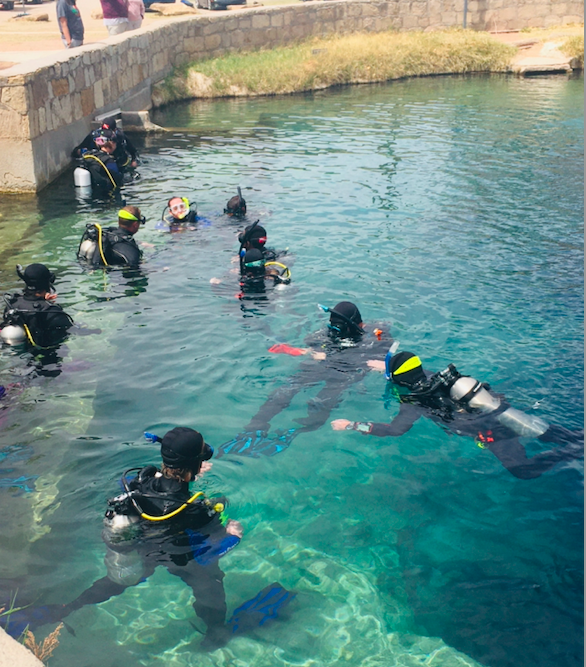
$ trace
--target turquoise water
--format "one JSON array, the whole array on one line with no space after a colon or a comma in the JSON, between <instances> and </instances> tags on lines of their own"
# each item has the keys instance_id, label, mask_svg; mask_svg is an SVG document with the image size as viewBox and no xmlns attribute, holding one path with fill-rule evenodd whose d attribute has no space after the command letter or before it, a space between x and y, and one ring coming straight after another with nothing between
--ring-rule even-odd
<instances>
[{"instance_id":1,"label":"turquoise water","mask_svg":"<svg viewBox=\"0 0 586 667\"><path fill-rule=\"evenodd\" d=\"M103 334L69 339L59 377L28 377L28 358L2 353L1 381L22 383L1 415L0 468L4 479L28 478L19 488L0 488L4 539L0 547L2 585L45 602L68 602L105 573L100 529L106 499L116 493L119 474L130 466L157 461L156 451L140 438L144 429L161 433L176 423L195 426L216 446L238 433L271 392L297 370L300 359L266 352L275 341L302 346L304 337L326 325L315 304L354 300L367 321L387 321L403 349L414 350L433 371L451 362L503 392L516 407L568 428L583 428L583 80L554 77L529 80L497 77L428 79L285 98L190 103L157 112L154 120L172 131L142 140L142 181L125 190L128 203L138 203L150 222L138 235L149 244L141 276L85 272L73 257L86 222L111 223L116 209L77 201L68 174L33 199L2 199L0 233L4 239L14 223L28 227L23 239L2 252L0 270L5 289L15 288L14 262L44 261L57 269L60 301L77 320ZM119 598L72 615L51 664L60 667L140 665L373 666L405 665L526 667L582 664L583 465L574 461L529 482L513 478L491 453L422 419L404 436L391 441L323 428L296 438L289 450L271 459L221 458L203 483L207 492L225 492L246 533L240 546L222 559L229 612L274 579L298 593L286 619L209 655L199 653L189 590L163 570ZM237 227L220 213L239 183L249 204L249 220L262 219L273 247L291 249L293 286L252 307L235 300L236 285L212 291L208 279L228 276ZM347 392L331 418L388 421L399 411L380 374L371 373ZM163 236L152 230L169 194L189 195L212 223L190 234ZM300 394L272 425L290 429L304 414L315 389ZM534 454L546 446L531 440L527 450Z\"/></svg>"}]
</instances>

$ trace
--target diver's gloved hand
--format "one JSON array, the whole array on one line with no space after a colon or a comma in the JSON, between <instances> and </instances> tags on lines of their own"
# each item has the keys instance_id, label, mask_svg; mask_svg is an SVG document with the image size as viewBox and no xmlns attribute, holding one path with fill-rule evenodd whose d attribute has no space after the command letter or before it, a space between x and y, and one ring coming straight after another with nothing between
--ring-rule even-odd
<instances>
[{"instance_id":1,"label":"diver's gloved hand","mask_svg":"<svg viewBox=\"0 0 586 667\"><path fill-rule=\"evenodd\" d=\"M234 439L219 446L217 456L218 457L224 454L233 454L258 458L263 455L266 456L273 456L287 449L295 436L296 432L294 428L286 431L278 430L271 435L265 430L247 431L239 433Z\"/></svg>"}]
</instances>

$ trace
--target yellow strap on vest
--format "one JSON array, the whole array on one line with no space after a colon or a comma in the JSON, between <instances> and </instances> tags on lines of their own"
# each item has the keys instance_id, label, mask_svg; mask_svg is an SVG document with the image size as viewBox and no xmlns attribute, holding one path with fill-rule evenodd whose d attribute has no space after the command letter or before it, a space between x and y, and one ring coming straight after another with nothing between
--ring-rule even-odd
<instances>
[{"instance_id":1,"label":"yellow strap on vest","mask_svg":"<svg viewBox=\"0 0 586 667\"><path fill-rule=\"evenodd\" d=\"M185 509L188 505L192 503L198 498L204 495L204 492L197 492L190 498L181 506L172 512L165 515L159 516L155 516L149 515L145 513L141 513L141 518L151 521L162 521L171 518L175 516Z\"/></svg>"},{"instance_id":2,"label":"yellow strap on vest","mask_svg":"<svg viewBox=\"0 0 586 667\"><path fill-rule=\"evenodd\" d=\"M25 324L23 324L23 328L24 328L26 334L29 341L33 346L37 346L27 325Z\"/></svg>"},{"instance_id":3,"label":"yellow strap on vest","mask_svg":"<svg viewBox=\"0 0 586 667\"><path fill-rule=\"evenodd\" d=\"M105 255L103 251L103 233L101 225L95 222L94 225L98 231L98 246L101 258L105 266L109 266L106 260Z\"/></svg>"},{"instance_id":4,"label":"yellow strap on vest","mask_svg":"<svg viewBox=\"0 0 586 667\"><path fill-rule=\"evenodd\" d=\"M410 358L406 361L397 369L392 373L393 376L405 373L409 371L422 366L421 360L416 356Z\"/></svg>"}]
</instances>

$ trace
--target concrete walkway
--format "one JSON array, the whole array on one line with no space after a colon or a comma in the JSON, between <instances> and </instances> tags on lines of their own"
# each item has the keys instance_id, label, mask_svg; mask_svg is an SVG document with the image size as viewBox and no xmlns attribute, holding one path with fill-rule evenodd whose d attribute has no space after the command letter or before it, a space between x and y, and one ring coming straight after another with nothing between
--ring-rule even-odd
<instances>
[{"instance_id":1,"label":"concrete walkway","mask_svg":"<svg viewBox=\"0 0 586 667\"><path fill-rule=\"evenodd\" d=\"M524 75L547 73L568 72L572 71L571 58L563 53L559 49L567 38L572 32L565 34L563 30L557 35L552 35L545 41L541 41L537 38L523 32L494 34L493 38L516 47L519 51L510 64L513 72Z\"/></svg>"},{"instance_id":2,"label":"concrete walkway","mask_svg":"<svg viewBox=\"0 0 586 667\"><path fill-rule=\"evenodd\" d=\"M6 634L4 630L0 627L0 667L44 667L42 662L35 657L29 650Z\"/></svg>"}]
</instances>

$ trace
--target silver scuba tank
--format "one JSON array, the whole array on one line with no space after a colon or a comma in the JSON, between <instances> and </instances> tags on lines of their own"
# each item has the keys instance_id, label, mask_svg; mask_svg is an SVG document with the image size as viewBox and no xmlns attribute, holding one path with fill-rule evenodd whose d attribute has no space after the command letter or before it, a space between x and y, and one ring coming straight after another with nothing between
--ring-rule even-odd
<instances>
[{"instance_id":1,"label":"silver scuba tank","mask_svg":"<svg viewBox=\"0 0 586 667\"><path fill-rule=\"evenodd\" d=\"M78 257L86 260L91 261L94 255L95 251L97 247L97 243L90 239L85 239L80 245L78 253Z\"/></svg>"},{"instance_id":2,"label":"silver scuba tank","mask_svg":"<svg viewBox=\"0 0 586 667\"><path fill-rule=\"evenodd\" d=\"M529 415L517 409L511 407L497 416L498 421L505 426L516 432L519 436L536 437L540 436L548 430L549 424L539 417Z\"/></svg>"},{"instance_id":3,"label":"silver scuba tank","mask_svg":"<svg viewBox=\"0 0 586 667\"><path fill-rule=\"evenodd\" d=\"M91 187L91 175L89 171L80 167L76 167L74 171L74 185L77 187Z\"/></svg>"},{"instance_id":4,"label":"silver scuba tank","mask_svg":"<svg viewBox=\"0 0 586 667\"><path fill-rule=\"evenodd\" d=\"M492 412L500 406L500 401L497 397L492 395L474 378L467 376L458 378L450 389L450 396L454 401L459 402L469 394L472 396L467 400L467 404L472 408L478 409L484 412Z\"/></svg>"},{"instance_id":5,"label":"silver scuba tank","mask_svg":"<svg viewBox=\"0 0 586 667\"><path fill-rule=\"evenodd\" d=\"M26 342L26 333L23 327L16 325L6 325L0 332L0 337L5 344L12 345L18 345L22 344Z\"/></svg>"}]
</instances>

